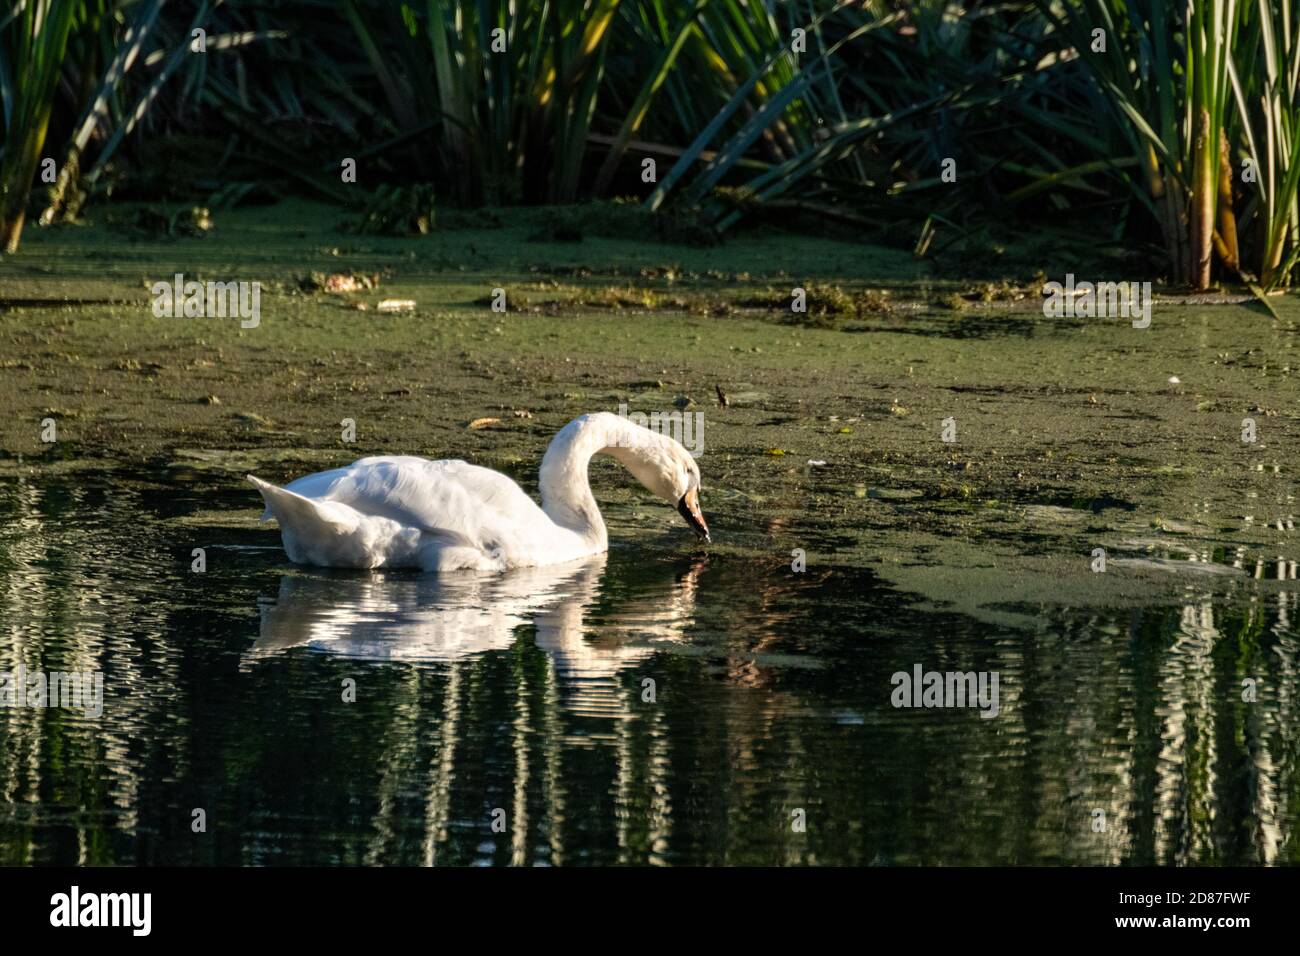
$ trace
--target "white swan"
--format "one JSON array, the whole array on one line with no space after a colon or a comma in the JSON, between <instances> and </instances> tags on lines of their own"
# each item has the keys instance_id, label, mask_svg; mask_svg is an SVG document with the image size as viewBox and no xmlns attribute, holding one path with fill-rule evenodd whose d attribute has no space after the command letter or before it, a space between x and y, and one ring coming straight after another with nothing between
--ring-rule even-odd
<instances>
[{"instance_id":1,"label":"white swan","mask_svg":"<svg viewBox=\"0 0 1300 956\"><path fill-rule=\"evenodd\" d=\"M364 458L347 467L305 476L281 488L249 475L268 507L261 520L277 519L286 553L296 563L349 568L417 568L428 572L470 569L495 571L564 563L607 551L607 532L588 482L587 465L593 455L604 452L616 458L650 491L674 504L687 522L706 541L710 535L699 506L700 473L692 456L678 441L610 413L590 413L573 420L554 437L545 454L539 472L541 508L508 476L458 460L433 461L407 456Z\"/></svg>"}]
</instances>

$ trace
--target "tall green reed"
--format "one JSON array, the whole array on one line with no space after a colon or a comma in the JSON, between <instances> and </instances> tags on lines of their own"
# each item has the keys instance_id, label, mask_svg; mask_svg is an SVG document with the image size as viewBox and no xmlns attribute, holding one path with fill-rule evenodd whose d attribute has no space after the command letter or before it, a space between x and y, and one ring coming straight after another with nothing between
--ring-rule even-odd
<instances>
[{"instance_id":1,"label":"tall green reed","mask_svg":"<svg viewBox=\"0 0 1300 956\"><path fill-rule=\"evenodd\" d=\"M1129 182L1134 194L1160 222L1171 279L1201 290L1212 284L1216 261L1222 273L1270 290L1289 283L1300 252L1297 229L1297 188L1300 184L1297 78L1300 74L1300 41L1290 0L1191 0L1182 6L1154 0L1039 0L1040 7L1069 49L1080 56L1104 94L1103 103L1145 176Z\"/></svg>"},{"instance_id":2,"label":"tall green reed","mask_svg":"<svg viewBox=\"0 0 1300 956\"><path fill-rule=\"evenodd\" d=\"M77 22L86 15L84 0L19 0L18 5L0 20L0 148L0 251L11 253L17 249L25 221L28 199L42 156L69 38Z\"/></svg>"}]
</instances>

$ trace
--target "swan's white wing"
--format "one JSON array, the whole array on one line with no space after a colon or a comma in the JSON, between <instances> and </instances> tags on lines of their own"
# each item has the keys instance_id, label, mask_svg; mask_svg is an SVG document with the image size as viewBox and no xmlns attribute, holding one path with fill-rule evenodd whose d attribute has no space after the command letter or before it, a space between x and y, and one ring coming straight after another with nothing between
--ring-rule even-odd
<instances>
[{"instance_id":1,"label":"swan's white wing","mask_svg":"<svg viewBox=\"0 0 1300 956\"><path fill-rule=\"evenodd\" d=\"M510 551L529 546L555 528L537 504L510 478L495 471L458 460L432 461L408 455L363 458L349 467L307 476L288 485L288 489L308 497L345 503L360 513L388 518L404 526L438 533L488 551L503 547Z\"/></svg>"},{"instance_id":2,"label":"swan's white wing","mask_svg":"<svg viewBox=\"0 0 1300 956\"><path fill-rule=\"evenodd\" d=\"M282 486L286 489L304 497L315 499L323 497L334 483L348 472L349 468L338 468L308 475L294 480Z\"/></svg>"}]
</instances>

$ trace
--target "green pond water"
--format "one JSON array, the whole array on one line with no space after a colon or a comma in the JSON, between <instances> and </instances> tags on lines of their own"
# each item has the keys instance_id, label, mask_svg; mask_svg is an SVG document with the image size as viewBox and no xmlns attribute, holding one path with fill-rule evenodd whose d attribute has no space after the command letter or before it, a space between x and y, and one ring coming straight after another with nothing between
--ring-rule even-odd
<instances>
[{"instance_id":1,"label":"green pond water","mask_svg":"<svg viewBox=\"0 0 1300 956\"><path fill-rule=\"evenodd\" d=\"M538 242L533 212L411 239L343 236L327 206L295 205L218 213L211 237L138 237L104 223L29 233L20 254L0 261L0 673L99 672L103 709L0 705L0 863L187 864L1267 864L1296 862L1300 799L1295 452L1300 413L1293 373L1300 306L1281 296L1276 320L1251 304L1162 298L1146 331L1121 321L1047 320L1013 264L980 280L943 278L897 250L821 239L746 235L707 250L605 236L576 243ZM593 461L590 478L610 528L611 552L591 563L492 577L311 570L288 563L245 471L277 482L379 453L458 457L504 470L531 492L545 443L573 415L620 406L703 414L702 501L715 541L706 546L608 460ZM147 288L176 274L264 282L261 324L153 316ZM917 670L997 676L996 716L989 707L897 707L896 676ZM870 297L871 309L821 328L795 324L761 303L795 283L835 282ZM311 271L376 274L380 287L337 297L302 288ZM484 298L502 286L520 308L492 314ZM1048 251L1032 267L1059 278L1071 264ZM378 313L388 297L414 301L412 312ZM956 420L957 442L940 440L944 419Z\"/></svg>"}]
</instances>

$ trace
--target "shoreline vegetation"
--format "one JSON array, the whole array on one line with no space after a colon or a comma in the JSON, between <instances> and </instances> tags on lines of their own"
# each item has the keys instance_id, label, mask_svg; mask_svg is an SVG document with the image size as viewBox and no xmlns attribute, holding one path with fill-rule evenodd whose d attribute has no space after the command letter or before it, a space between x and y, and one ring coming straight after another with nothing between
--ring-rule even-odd
<instances>
[{"instance_id":1,"label":"shoreline vegetation","mask_svg":"<svg viewBox=\"0 0 1300 956\"><path fill-rule=\"evenodd\" d=\"M43 225L103 214L120 199L190 200L215 209L295 195L327 199L346 209L358 234L427 235L444 221L488 207L549 206L623 198L645 213L643 227L703 244L755 223L836 225L927 257L964 252L978 262L990 228L1041 232L1065 225L1092 246L1124 251L1127 280L1152 277L1201 293L1228 282L1259 297L1290 286L1300 255L1300 49L1287 0L1125 3L1120 0L1028 0L971 7L948 1L819 0L806 6L750 0L569 0L536 7L499 0L456 0L425 5L375 0L251 2L247 0L28 0L0 18L0 249L16 251L27 221ZM161 226L174 234L196 224L172 219ZM575 228L561 225L551 238L567 242Z\"/></svg>"}]
</instances>

